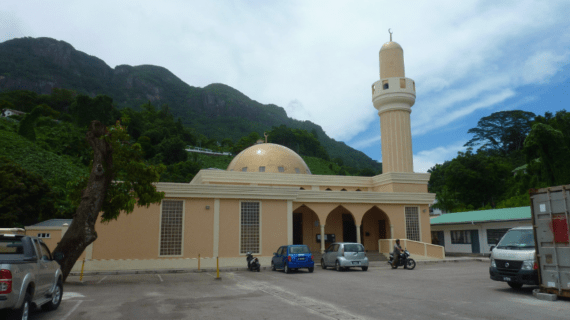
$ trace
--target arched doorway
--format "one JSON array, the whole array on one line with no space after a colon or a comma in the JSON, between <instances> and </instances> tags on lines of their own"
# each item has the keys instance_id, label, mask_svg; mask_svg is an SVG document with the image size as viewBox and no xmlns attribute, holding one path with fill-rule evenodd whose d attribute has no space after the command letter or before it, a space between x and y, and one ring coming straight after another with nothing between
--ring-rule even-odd
<instances>
[{"instance_id":1,"label":"arched doorway","mask_svg":"<svg viewBox=\"0 0 570 320\"><path fill-rule=\"evenodd\" d=\"M378 239L388 239L391 237L390 230L390 222L388 216L381 210L375 206L369 210L365 213L362 219L361 230L361 240L367 251L378 251Z\"/></svg>"},{"instance_id":2,"label":"arched doorway","mask_svg":"<svg viewBox=\"0 0 570 320\"><path fill-rule=\"evenodd\" d=\"M325 234L335 234L335 242L357 242L357 233L354 217L351 212L342 206L338 206L338 207L331 211L327 217L325 228Z\"/></svg>"},{"instance_id":3,"label":"arched doorway","mask_svg":"<svg viewBox=\"0 0 570 320\"><path fill-rule=\"evenodd\" d=\"M312 252L318 252L320 249L320 241L317 241L317 235L320 235L320 222L318 217L315 212L305 205L302 205L293 211L293 244L306 244Z\"/></svg>"}]
</instances>

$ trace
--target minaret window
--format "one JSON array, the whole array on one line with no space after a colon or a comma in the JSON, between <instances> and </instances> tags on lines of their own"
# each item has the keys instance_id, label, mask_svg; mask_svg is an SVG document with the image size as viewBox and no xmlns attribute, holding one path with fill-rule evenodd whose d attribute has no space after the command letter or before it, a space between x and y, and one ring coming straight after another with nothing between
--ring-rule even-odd
<instances>
[{"instance_id":1,"label":"minaret window","mask_svg":"<svg viewBox=\"0 0 570 320\"><path fill-rule=\"evenodd\" d=\"M285 172L284 167L280 166L279 168L278 166L278 171L280 172L284 172L284 170Z\"/></svg>"},{"instance_id":2,"label":"minaret window","mask_svg":"<svg viewBox=\"0 0 570 320\"><path fill-rule=\"evenodd\" d=\"M300 172L299 168L295 168L295 171L298 175Z\"/></svg>"},{"instance_id":3,"label":"minaret window","mask_svg":"<svg viewBox=\"0 0 570 320\"><path fill-rule=\"evenodd\" d=\"M400 88L404 88L402 89L406 88L406 83L405 79L400 79Z\"/></svg>"},{"instance_id":4,"label":"minaret window","mask_svg":"<svg viewBox=\"0 0 570 320\"><path fill-rule=\"evenodd\" d=\"M383 80L382 84L383 86L383 90L389 89L389 85L388 80Z\"/></svg>"},{"instance_id":5,"label":"minaret window","mask_svg":"<svg viewBox=\"0 0 570 320\"><path fill-rule=\"evenodd\" d=\"M329 188L328 188L324 191L333 191Z\"/></svg>"},{"instance_id":6,"label":"minaret window","mask_svg":"<svg viewBox=\"0 0 570 320\"><path fill-rule=\"evenodd\" d=\"M259 172L265 172L265 166L260 166L259 168Z\"/></svg>"},{"instance_id":7,"label":"minaret window","mask_svg":"<svg viewBox=\"0 0 570 320\"><path fill-rule=\"evenodd\" d=\"M347 190L343 188L343 189L340 190L342 191L347 191Z\"/></svg>"},{"instance_id":8,"label":"minaret window","mask_svg":"<svg viewBox=\"0 0 570 320\"><path fill-rule=\"evenodd\" d=\"M243 167L242 170L242 172L247 172L247 167Z\"/></svg>"}]
</instances>

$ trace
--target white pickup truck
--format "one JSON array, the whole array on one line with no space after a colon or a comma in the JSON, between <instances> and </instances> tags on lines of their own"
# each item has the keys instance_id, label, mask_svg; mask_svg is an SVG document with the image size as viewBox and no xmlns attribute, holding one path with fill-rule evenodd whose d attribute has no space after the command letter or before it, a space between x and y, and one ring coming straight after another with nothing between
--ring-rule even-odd
<instances>
[{"instance_id":1,"label":"white pickup truck","mask_svg":"<svg viewBox=\"0 0 570 320\"><path fill-rule=\"evenodd\" d=\"M46 310L56 310L59 306L63 295L62 274L60 267L46 245L42 240L34 237L10 234L0 234L0 313L5 314L7 318L27 320L32 307L41 307ZM62 258L61 254L56 253L58 260Z\"/></svg>"}]
</instances>

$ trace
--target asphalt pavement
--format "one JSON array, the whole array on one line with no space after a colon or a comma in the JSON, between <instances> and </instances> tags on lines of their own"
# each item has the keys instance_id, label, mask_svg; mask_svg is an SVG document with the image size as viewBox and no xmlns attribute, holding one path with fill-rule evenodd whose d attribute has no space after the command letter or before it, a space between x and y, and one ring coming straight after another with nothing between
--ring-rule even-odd
<instances>
[{"instance_id":1,"label":"asphalt pavement","mask_svg":"<svg viewBox=\"0 0 570 320\"><path fill-rule=\"evenodd\" d=\"M340 272L318 268L313 273L303 270L289 274L278 271L263 270L259 272L239 271L221 272L221 280L216 280L216 272L189 272L173 273L88 275L80 282L78 276L71 276L64 287L64 300L58 310L50 312L34 312L29 319L57 319L61 320L82 319L305 319L545 319L568 319L570 304L568 300L544 301L534 298L531 291L537 287L526 286L519 290L512 290L506 283L490 281L488 271L489 263L482 258L472 259L456 259L441 263L419 262L414 270L392 269L384 262L365 271L358 269Z\"/></svg>"}]
</instances>

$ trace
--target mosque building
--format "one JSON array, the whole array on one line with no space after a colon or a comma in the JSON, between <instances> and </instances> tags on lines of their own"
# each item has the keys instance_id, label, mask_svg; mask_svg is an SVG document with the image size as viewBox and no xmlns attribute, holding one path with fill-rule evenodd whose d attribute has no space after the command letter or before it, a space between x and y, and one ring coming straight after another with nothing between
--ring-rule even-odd
<instances>
[{"instance_id":1,"label":"mosque building","mask_svg":"<svg viewBox=\"0 0 570 320\"><path fill-rule=\"evenodd\" d=\"M435 195L428 192L429 173L413 173L413 164L410 119L411 108L415 102L415 82L405 77L403 48L391 40L384 44L379 53L380 79L372 85L372 100L380 118L383 174L370 177L313 175L301 157L289 148L275 144L262 142L245 149L235 157L226 170L201 170L190 183L156 183L157 190L165 192L165 198L160 204L137 208L129 215L121 214L117 221L96 224L98 239L86 249L84 255L90 263L89 270L184 268L195 264L199 256L203 267L212 261L206 260L219 257L221 265L244 264L246 252L251 252L267 265L278 247L287 244L305 244L315 253L323 252L332 242L360 242L369 251L387 253L391 248L391 239L408 239L407 246L416 256L443 258L441 247L431 245L429 205L433 203Z\"/></svg>"}]
</instances>

